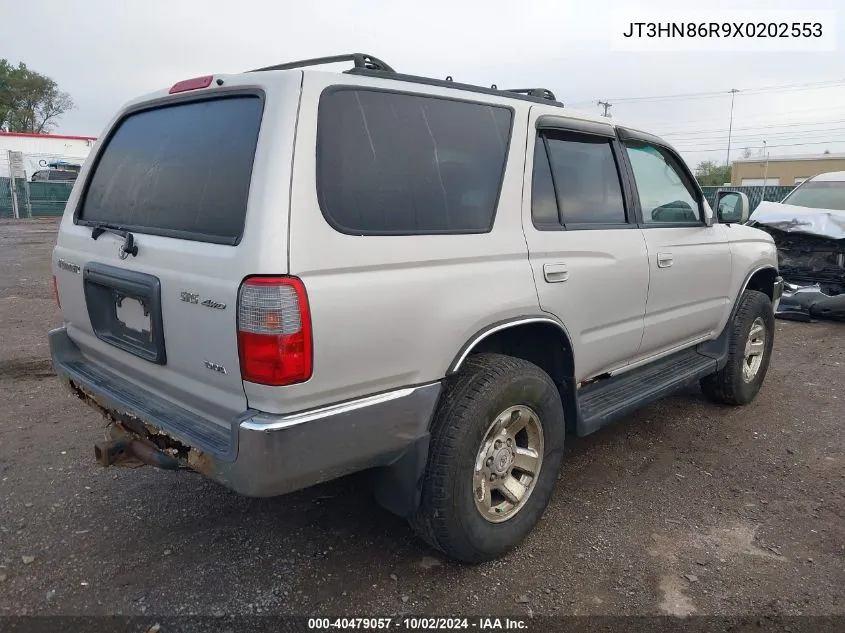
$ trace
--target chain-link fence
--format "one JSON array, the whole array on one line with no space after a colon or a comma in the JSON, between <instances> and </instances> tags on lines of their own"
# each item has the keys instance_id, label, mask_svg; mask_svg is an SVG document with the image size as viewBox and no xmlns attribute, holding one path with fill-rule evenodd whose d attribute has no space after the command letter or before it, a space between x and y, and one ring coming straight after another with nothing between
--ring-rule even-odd
<instances>
[{"instance_id":1,"label":"chain-link fence","mask_svg":"<svg viewBox=\"0 0 845 633\"><path fill-rule=\"evenodd\" d=\"M18 217L17 198L13 195L12 186L14 184L9 175L10 173L9 152L0 150L0 218Z\"/></svg>"},{"instance_id":2,"label":"chain-link fence","mask_svg":"<svg viewBox=\"0 0 845 633\"><path fill-rule=\"evenodd\" d=\"M23 218L61 216L71 192L82 159L76 158L63 159L54 155L26 154L0 150L0 217Z\"/></svg>"},{"instance_id":3,"label":"chain-link fence","mask_svg":"<svg viewBox=\"0 0 845 633\"><path fill-rule=\"evenodd\" d=\"M720 190L741 192L746 194L749 200L750 212L753 212L763 199L766 201L779 202L790 192L796 187L792 186L724 186L720 187L708 186L704 186L702 190L711 207L715 209L715 200L716 192Z\"/></svg>"}]
</instances>

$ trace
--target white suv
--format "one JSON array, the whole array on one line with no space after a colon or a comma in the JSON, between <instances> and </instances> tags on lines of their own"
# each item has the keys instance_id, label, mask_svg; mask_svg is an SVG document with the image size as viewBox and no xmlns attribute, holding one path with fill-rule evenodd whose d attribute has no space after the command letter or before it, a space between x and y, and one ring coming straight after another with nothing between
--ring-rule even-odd
<instances>
[{"instance_id":1,"label":"white suv","mask_svg":"<svg viewBox=\"0 0 845 633\"><path fill-rule=\"evenodd\" d=\"M745 404L755 397L766 373L773 342L773 305L782 294L775 249L768 234L738 223L748 215L746 198L728 193L718 207L736 211L737 218L715 218L689 170L674 150L658 137L568 110L547 90L509 91L399 74L374 57L356 54L187 80L128 104L109 124L75 184L60 227L52 263L64 326L49 333L54 366L75 394L106 415L109 438L94 448L102 466L145 463L171 469L192 469L248 496L278 495L366 468L381 504L405 517L426 541L459 560L480 561L501 555L528 534L548 503L560 467L565 434L585 435L686 384L700 382L705 393L722 403ZM343 73L317 72L304 67L347 60L355 67Z\"/></svg>"}]
</instances>

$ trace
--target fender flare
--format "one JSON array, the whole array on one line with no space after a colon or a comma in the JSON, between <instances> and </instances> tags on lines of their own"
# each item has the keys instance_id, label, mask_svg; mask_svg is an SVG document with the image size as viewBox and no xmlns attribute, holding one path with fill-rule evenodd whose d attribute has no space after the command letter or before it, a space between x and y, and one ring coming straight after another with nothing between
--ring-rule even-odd
<instances>
[{"instance_id":1,"label":"fender flare","mask_svg":"<svg viewBox=\"0 0 845 633\"><path fill-rule=\"evenodd\" d=\"M555 326L559 329L571 346L571 339L565 327L560 321L549 315L527 315L509 319L491 324L481 329L471 336L461 348L448 367L446 375L451 375L457 372L474 348L481 342L490 336L503 330L522 325L537 323L543 323Z\"/></svg>"},{"instance_id":2,"label":"fender flare","mask_svg":"<svg viewBox=\"0 0 845 633\"><path fill-rule=\"evenodd\" d=\"M749 273L748 273L735 298L728 322L733 319L741 298L751 280L756 274L765 270L772 270L775 276L775 287L780 279L781 279L777 267L771 264L763 264L754 269ZM774 287L773 292L774 294L775 288Z\"/></svg>"}]
</instances>

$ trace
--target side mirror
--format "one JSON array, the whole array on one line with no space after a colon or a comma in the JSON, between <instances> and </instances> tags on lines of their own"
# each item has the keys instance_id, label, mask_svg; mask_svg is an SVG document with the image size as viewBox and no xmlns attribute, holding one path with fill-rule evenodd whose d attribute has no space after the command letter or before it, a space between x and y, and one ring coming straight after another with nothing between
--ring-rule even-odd
<instances>
[{"instance_id":1,"label":"side mirror","mask_svg":"<svg viewBox=\"0 0 845 633\"><path fill-rule=\"evenodd\" d=\"M750 207L748 199L745 193L730 191L718 191L715 198L716 214L721 223L734 223L743 224L748 220L750 213Z\"/></svg>"}]
</instances>

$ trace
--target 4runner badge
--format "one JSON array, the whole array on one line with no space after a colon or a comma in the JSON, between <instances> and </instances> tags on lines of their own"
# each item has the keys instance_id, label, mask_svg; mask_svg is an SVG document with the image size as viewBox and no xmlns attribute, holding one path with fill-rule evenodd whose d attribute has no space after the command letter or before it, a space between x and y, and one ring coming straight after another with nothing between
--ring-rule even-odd
<instances>
[{"instance_id":1,"label":"4runner badge","mask_svg":"<svg viewBox=\"0 0 845 633\"><path fill-rule=\"evenodd\" d=\"M221 303L210 299L206 299L208 300L203 301L201 305L214 309L218 309L222 310L226 308L226 303Z\"/></svg>"},{"instance_id":2,"label":"4runner badge","mask_svg":"<svg viewBox=\"0 0 845 633\"><path fill-rule=\"evenodd\" d=\"M199 304L205 307L222 310L226 309L226 304L211 299L207 299L200 302L200 294L183 291L180 294L180 300L184 302L195 304Z\"/></svg>"}]
</instances>

